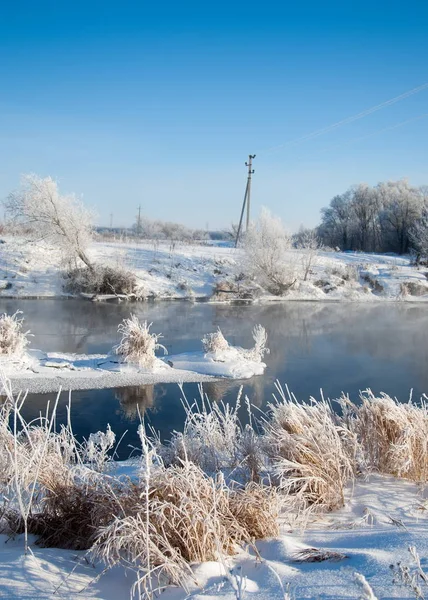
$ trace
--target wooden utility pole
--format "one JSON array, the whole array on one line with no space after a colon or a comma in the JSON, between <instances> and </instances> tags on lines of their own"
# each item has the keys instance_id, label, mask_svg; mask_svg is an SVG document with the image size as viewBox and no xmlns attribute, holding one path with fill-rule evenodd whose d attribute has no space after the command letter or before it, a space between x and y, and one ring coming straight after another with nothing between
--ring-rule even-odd
<instances>
[{"instance_id":1,"label":"wooden utility pole","mask_svg":"<svg viewBox=\"0 0 428 600\"><path fill-rule=\"evenodd\" d=\"M113 225L113 213L110 213L110 229L112 229Z\"/></svg>"},{"instance_id":2,"label":"wooden utility pole","mask_svg":"<svg viewBox=\"0 0 428 600\"><path fill-rule=\"evenodd\" d=\"M254 173L254 169L252 169L252 161L257 155L249 155L249 161L244 163L248 168L247 180L243 203L241 213L238 229L235 242L235 247L237 246L241 232L245 208L247 208L246 225L246 231L248 231L250 224L250 208L251 186L252 174Z\"/></svg>"}]
</instances>

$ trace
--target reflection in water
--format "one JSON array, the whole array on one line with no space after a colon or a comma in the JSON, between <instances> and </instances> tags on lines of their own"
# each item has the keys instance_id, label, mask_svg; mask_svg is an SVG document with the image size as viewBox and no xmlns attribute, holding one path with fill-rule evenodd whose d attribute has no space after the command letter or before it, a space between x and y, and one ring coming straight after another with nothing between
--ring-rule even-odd
<instances>
[{"instance_id":1,"label":"reflection in water","mask_svg":"<svg viewBox=\"0 0 428 600\"><path fill-rule=\"evenodd\" d=\"M403 303L364 304L291 302L284 304L249 306L234 306L180 302L170 303L104 304L70 300L0 300L0 312L23 310L27 326L34 334L30 346L44 350L64 352L101 353L108 351L117 340L117 324L134 311L139 318L153 323L153 331L163 331L169 353L176 353L200 350L203 335L220 327L231 344L249 348L253 343L251 332L254 325L259 323L265 327L271 352L266 358L267 368L263 376L244 381L219 380L204 383L203 392L214 402L234 402L242 385L242 398L248 397L251 403L263 409L272 398L275 380L288 385L299 400L318 395L321 387L325 396L334 399L346 391L355 400L359 391L371 387L375 393L382 391L407 401L411 387L415 398L428 391L428 345L426 339L428 324L428 306L419 304ZM78 436L88 436L92 431L105 429L108 422L118 436L128 428L127 443L138 445L136 431L140 412L165 439L183 426L184 412L181 403L181 391L175 383L135 388L73 392L71 407L74 430ZM53 401L55 395L29 395L24 408L26 418L36 418L45 412L47 400ZM197 384L185 384L184 391L189 402L200 397ZM66 419L67 392L63 392L58 408L58 423ZM245 422L245 403L242 401L242 418ZM126 445L122 457L126 458Z\"/></svg>"},{"instance_id":2,"label":"reflection in water","mask_svg":"<svg viewBox=\"0 0 428 600\"><path fill-rule=\"evenodd\" d=\"M147 408L152 408L154 403L154 385L144 385L140 386L123 388L117 388L115 391L115 397L119 402L122 410L126 418L131 421L138 419L143 418Z\"/></svg>"}]
</instances>

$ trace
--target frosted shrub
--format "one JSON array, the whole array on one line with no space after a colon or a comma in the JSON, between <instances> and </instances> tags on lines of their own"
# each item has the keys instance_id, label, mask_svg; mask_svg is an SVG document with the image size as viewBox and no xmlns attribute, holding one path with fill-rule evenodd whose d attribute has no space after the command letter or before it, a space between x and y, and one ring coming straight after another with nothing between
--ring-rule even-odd
<instances>
[{"instance_id":1,"label":"frosted shrub","mask_svg":"<svg viewBox=\"0 0 428 600\"><path fill-rule=\"evenodd\" d=\"M16 311L12 316L5 313L0 316L0 355L21 357L29 343L28 336L30 331L24 332L22 331L23 323L23 318L19 316L23 313L20 311Z\"/></svg>"},{"instance_id":2,"label":"frosted shrub","mask_svg":"<svg viewBox=\"0 0 428 600\"><path fill-rule=\"evenodd\" d=\"M202 339L203 348L206 353L213 353L222 352L230 348L229 344L221 331L219 327L216 332L207 334Z\"/></svg>"},{"instance_id":3,"label":"frosted shrub","mask_svg":"<svg viewBox=\"0 0 428 600\"><path fill-rule=\"evenodd\" d=\"M156 360L155 350L162 349L167 355L167 349L162 345L157 342L163 335L150 333L151 322L149 325L146 320L141 323L136 315L131 315L129 319L124 319L122 323L118 326L118 331L122 336L120 343L115 349L116 354L120 355L126 363L134 363L146 368L151 369L155 366Z\"/></svg>"},{"instance_id":4,"label":"frosted shrub","mask_svg":"<svg viewBox=\"0 0 428 600\"><path fill-rule=\"evenodd\" d=\"M230 346L220 329L213 333L206 334L202 340L203 347L205 352L212 355L214 359L219 361L232 360L246 360L261 363L265 354L269 354L270 350L266 347L267 341L267 334L265 328L260 325L256 325L253 329L252 333L253 339L255 343L254 347L250 349L246 349L238 347Z\"/></svg>"},{"instance_id":5,"label":"frosted shrub","mask_svg":"<svg viewBox=\"0 0 428 600\"><path fill-rule=\"evenodd\" d=\"M90 463L97 471L102 471L109 460L108 452L114 447L116 437L113 431L111 430L110 425L107 425L107 429L105 433L100 431L96 433L91 433L87 441L83 451L84 459Z\"/></svg>"},{"instance_id":6,"label":"frosted shrub","mask_svg":"<svg viewBox=\"0 0 428 600\"><path fill-rule=\"evenodd\" d=\"M135 275L123 268L117 266L115 267L96 265L90 267L74 268L67 271L64 275L64 290L71 294L79 294L84 293L98 295L130 295L135 293L137 285Z\"/></svg>"},{"instance_id":7,"label":"frosted shrub","mask_svg":"<svg viewBox=\"0 0 428 600\"><path fill-rule=\"evenodd\" d=\"M276 295L283 295L296 283L301 274L301 266L299 262L299 256L292 248L292 238L286 231L280 219L274 216L264 208L258 220L246 233L243 242L244 255L243 260L243 273L253 275L263 288Z\"/></svg>"},{"instance_id":8,"label":"frosted shrub","mask_svg":"<svg viewBox=\"0 0 428 600\"><path fill-rule=\"evenodd\" d=\"M270 349L266 347L267 341L267 334L265 328L259 324L254 327L252 334L255 344L252 349L245 352L245 357L250 360L257 362L262 362L265 355L270 353Z\"/></svg>"}]
</instances>

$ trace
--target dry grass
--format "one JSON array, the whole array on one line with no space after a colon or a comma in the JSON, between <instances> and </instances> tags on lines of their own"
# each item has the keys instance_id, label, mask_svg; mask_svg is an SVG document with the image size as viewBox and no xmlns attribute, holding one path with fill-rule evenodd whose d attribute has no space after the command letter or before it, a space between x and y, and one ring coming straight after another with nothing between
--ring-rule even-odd
<instances>
[{"instance_id":1,"label":"dry grass","mask_svg":"<svg viewBox=\"0 0 428 600\"><path fill-rule=\"evenodd\" d=\"M265 328L259 324L254 327L252 334L255 344L253 348L245 352L245 357L250 360L257 362L262 362L264 356L270 353L270 351L267 347L267 334Z\"/></svg>"},{"instance_id":2,"label":"dry grass","mask_svg":"<svg viewBox=\"0 0 428 600\"><path fill-rule=\"evenodd\" d=\"M338 423L330 404L324 400L316 402L299 404L291 394L286 395L281 387L277 385L279 396L275 403L269 405L271 418L265 424L267 445L273 466L273 472L277 479L279 488L301 508L310 509L333 510L344 505L344 488L348 481L354 477L354 450L355 446L352 434Z\"/></svg>"},{"instance_id":3,"label":"dry grass","mask_svg":"<svg viewBox=\"0 0 428 600\"><path fill-rule=\"evenodd\" d=\"M314 548L306 548L302 550L297 552L293 556L293 562L302 563L327 562L338 562L345 559L350 558L345 554L329 550Z\"/></svg>"},{"instance_id":4,"label":"dry grass","mask_svg":"<svg viewBox=\"0 0 428 600\"><path fill-rule=\"evenodd\" d=\"M345 398L342 399L346 425L358 438L364 463L363 468L377 471L386 474L409 479L416 482L426 482L428 478L428 407L424 398L418 406L411 402L401 403L386 394L381 394L378 398L368 391L361 395L361 405L354 405Z\"/></svg>"},{"instance_id":5,"label":"dry grass","mask_svg":"<svg viewBox=\"0 0 428 600\"><path fill-rule=\"evenodd\" d=\"M254 347L250 349L246 349L230 346L219 327L216 332L207 334L203 337L202 341L204 352L208 354L212 354L215 360L226 360L226 353L230 350L230 355L234 358L240 358L260 363L266 354L269 354L270 351L267 347L267 334L265 328L259 324L254 327L252 334L255 343Z\"/></svg>"},{"instance_id":6,"label":"dry grass","mask_svg":"<svg viewBox=\"0 0 428 600\"><path fill-rule=\"evenodd\" d=\"M22 357L29 342L28 337L29 331L25 332L22 330L23 324L22 311L16 311L12 316L5 313L0 316L0 355L11 357Z\"/></svg>"},{"instance_id":7,"label":"dry grass","mask_svg":"<svg viewBox=\"0 0 428 600\"><path fill-rule=\"evenodd\" d=\"M276 489L270 486L261 485L254 482L250 482L242 489L232 492L229 499L230 510L238 522L245 530L250 538L254 540L270 537L277 537L279 534L279 524L278 519L281 508L281 499Z\"/></svg>"},{"instance_id":8,"label":"dry grass","mask_svg":"<svg viewBox=\"0 0 428 600\"><path fill-rule=\"evenodd\" d=\"M167 350L163 345L158 343L158 340L162 338L161 334L150 333L151 322L149 325L146 320L141 323L136 315L132 314L129 319L124 319L122 323L118 326L118 331L122 336L121 340L115 351L125 362L137 364L148 369L153 369L157 359L155 353L156 350L161 349L167 354Z\"/></svg>"},{"instance_id":9,"label":"dry grass","mask_svg":"<svg viewBox=\"0 0 428 600\"><path fill-rule=\"evenodd\" d=\"M149 438L142 425L139 430L142 450L139 472L132 479L115 477L113 470L105 473L116 440L111 430L94 434L83 444L77 444L70 424L55 432L55 406L36 422L27 425L20 414L24 398L13 398L6 380L2 380L7 398L0 411L0 490L6 499L3 516L11 532L35 533L41 545L89 550L109 566L122 562L138 572L137 590L141 597L153 597L156 591L171 583L185 586L192 574L190 565L195 562L218 560L233 553L243 544L279 535L279 516L285 505L296 513L336 509L344 503L344 485L355 476L357 450L361 458L360 465L423 482L427 476L427 407L412 404L400 405L387 396L377 398L366 394L360 407L343 401L344 415L340 418L335 415L329 402L323 400L300 404L278 386L279 395L264 418L262 431L258 431L248 400L249 425L243 427L239 421L240 395L236 406L211 404L201 391L201 401L191 405L184 399L187 415L183 433L175 433L167 446ZM310 547L295 557L299 562L342 560L346 556Z\"/></svg>"},{"instance_id":10,"label":"dry grass","mask_svg":"<svg viewBox=\"0 0 428 600\"><path fill-rule=\"evenodd\" d=\"M112 266L93 265L91 268L87 267L78 267L68 270L64 275L64 291L74 295L86 294L101 295L122 295L129 296L135 294L137 286L136 278L133 273L119 266L111 267Z\"/></svg>"},{"instance_id":11,"label":"dry grass","mask_svg":"<svg viewBox=\"0 0 428 600\"><path fill-rule=\"evenodd\" d=\"M202 341L204 352L214 354L228 350L230 346L220 329L219 327L216 332L207 334L203 337Z\"/></svg>"}]
</instances>

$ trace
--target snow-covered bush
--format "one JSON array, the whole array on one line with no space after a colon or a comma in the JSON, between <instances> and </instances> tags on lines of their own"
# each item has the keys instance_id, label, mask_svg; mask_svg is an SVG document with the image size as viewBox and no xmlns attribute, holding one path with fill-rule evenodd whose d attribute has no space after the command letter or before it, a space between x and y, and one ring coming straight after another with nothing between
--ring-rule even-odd
<instances>
[{"instance_id":1,"label":"snow-covered bush","mask_svg":"<svg viewBox=\"0 0 428 600\"><path fill-rule=\"evenodd\" d=\"M262 363L265 354L269 354L270 350L266 347L267 341L267 334L265 329L260 325L256 325L252 333L255 344L253 348L247 349L230 345L219 328L216 332L207 334L203 337L202 342L205 353L210 355L213 360L221 362L230 361L250 361L258 363Z\"/></svg>"},{"instance_id":2,"label":"snow-covered bush","mask_svg":"<svg viewBox=\"0 0 428 600\"><path fill-rule=\"evenodd\" d=\"M219 327L216 332L205 334L202 340L203 348L206 353L213 353L222 352L229 349L229 344L221 331Z\"/></svg>"},{"instance_id":3,"label":"snow-covered bush","mask_svg":"<svg viewBox=\"0 0 428 600\"><path fill-rule=\"evenodd\" d=\"M98 295L130 295L136 292L136 279L134 274L122 268L108 266L94 265L90 268L86 267L71 269L64 274L64 290L69 293L75 295L83 293Z\"/></svg>"},{"instance_id":4,"label":"snow-covered bush","mask_svg":"<svg viewBox=\"0 0 428 600\"><path fill-rule=\"evenodd\" d=\"M252 335L254 340L255 344L253 348L245 352L245 357L250 360L257 362L262 362L265 355L270 353L270 351L267 347L267 333L265 329L262 325L258 324L253 329Z\"/></svg>"},{"instance_id":5,"label":"snow-covered bush","mask_svg":"<svg viewBox=\"0 0 428 600\"><path fill-rule=\"evenodd\" d=\"M108 452L114 447L116 437L109 424L108 423L106 432L99 431L96 433L91 433L83 448L83 452L84 460L86 461L97 470L101 471L105 468L106 464L110 459Z\"/></svg>"},{"instance_id":6,"label":"snow-covered bush","mask_svg":"<svg viewBox=\"0 0 428 600\"><path fill-rule=\"evenodd\" d=\"M28 337L29 331L24 332L22 329L23 327L23 319L20 315L23 313L20 311L16 311L12 316L5 313L0 316L0 355L22 357L29 342Z\"/></svg>"},{"instance_id":7,"label":"snow-covered bush","mask_svg":"<svg viewBox=\"0 0 428 600\"><path fill-rule=\"evenodd\" d=\"M124 319L122 323L118 326L118 331L122 336L120 343L115 349L116 354L122 357L125 362L134 363L146 368L151 369L154 367L157 359L155 354L155 350L162 349L166 355L168 350L162 345L157 342L162 338L161 334L150 333L150 328L152 323L148 324L147 321L140 322L137 316L133 314L129 319Z\"/></svg>"},{"instance_id":8,"label":"snow-covered bush","mask_svg":"<svg viewBox=\"0 0 428 600\"><path fill-rule=\"evenodd\" d=\"M298 254L292 249L292 238L286 231L280 219L272 215L267 209L263 209L259 218L246 233L243 240L243 269L244 273L253 275L263 288L276 295L283 295L294 285L301 275L301 267Z\"/></svg>"}]
</instances>

